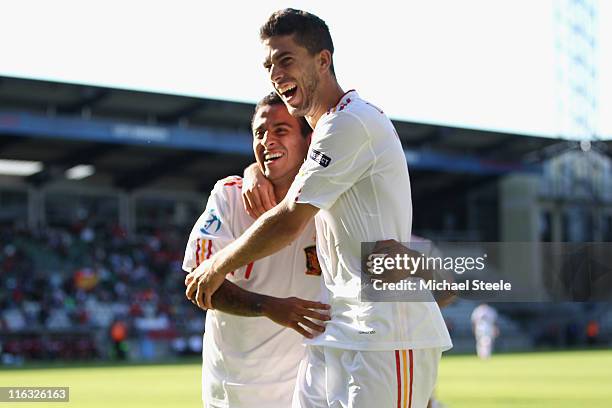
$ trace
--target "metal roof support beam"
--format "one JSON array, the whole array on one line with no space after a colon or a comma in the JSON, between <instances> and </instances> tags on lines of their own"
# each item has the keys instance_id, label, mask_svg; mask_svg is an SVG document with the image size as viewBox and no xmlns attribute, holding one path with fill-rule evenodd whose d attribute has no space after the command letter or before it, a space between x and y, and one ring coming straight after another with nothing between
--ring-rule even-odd
<instances>
[{"instance_id":1,"label":"metal roof support beam","mask_svg":"<svg viewBox=\"0 0 612 408\"><path fill-rule=\"evenodd\" d=\"M114 179L114 184L118 187L127 191L130 191L150 184L167 174L175 173L179 170L188 166L198 160L202 160L204 154L200 151L191 151L193 152L183 153L164 158L154 162L141 170L119 174Z\"/></svg>"},{"instance_id":2,"label":"metal roof support beam","mask_svg":"<svg viewBox=\"0 0 612 408\"><path fill-rule=\"evenodd\" d=\"M198 111L207 108L210 104L210 102L205 100L197 100L197 101L173 112L163 115L158 116L158 121L161 123L171 123L178 122L182 118L188 117Z\"/></svg>"},{"instance_id":3,"label":"metal roof support beam","mask_svg":"<svg viewBox=\"0 0 612 408\"><path fill-rule=\"evenodd\" d=\"M97 88L87 87L82 90L83 97L77 101L70 103L64 104L57 107L56 112L59 114L70 114L79 113L85 108L91 107L105 98L109 95L109 90L105 89Z\"/></svg>"},{"instance_id":4,"label":"metal roof support beam","mask_svg":"<svg viewBox=\"0 0 612 408\"><path fill-rule=\"evenodd\" d=\"M425 146L432 145L443 140L452 135L453 131L449 128L445 127L436 127L434 131L429 135L414 141L409 141L409 146L412 148L419 148Z\"/></svg>"}]
</instances>

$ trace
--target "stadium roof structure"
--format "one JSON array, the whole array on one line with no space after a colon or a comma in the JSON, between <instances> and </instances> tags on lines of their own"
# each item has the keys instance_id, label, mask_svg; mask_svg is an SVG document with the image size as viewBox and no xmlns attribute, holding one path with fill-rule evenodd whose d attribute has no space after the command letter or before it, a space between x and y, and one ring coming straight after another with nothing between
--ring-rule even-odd
<instances>
[{"instance_id":1,"label":"stadium roof structure","mask_svg":"<svg viewBox=\"0 0 612 408\"><path fill-rule=\"evenodd\" d=\"M9 77L0 77L0 158L42 161L44 170L27 178L25 182L40 185L62 178L65 170L78 164L95 165L96 173L86 180L92 185L101 184L129 191L144 188L202 191L208 191L216 180L230 174L237 174L252 161L250 122L254 105L235 102L192 97ZM398 121L394 122L405 151L413 181L413 196L442 198L451 196L511 172L538 171L539 166L526 162L526 157L563 142L555 139Z\"/></svg>"}]
</instances>

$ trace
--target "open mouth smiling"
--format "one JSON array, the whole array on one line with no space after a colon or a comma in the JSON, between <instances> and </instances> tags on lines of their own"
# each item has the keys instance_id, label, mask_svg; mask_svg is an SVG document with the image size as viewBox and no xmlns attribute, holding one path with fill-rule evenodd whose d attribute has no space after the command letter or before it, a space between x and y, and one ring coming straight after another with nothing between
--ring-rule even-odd
<instances>
[{"instance_id":1,"label":"open mouth smiling","mask_svg":"<svg viewBox=\"0 0 612 408\"><path fill-rule=\"evenodd\" d=\"M264 155L264 163L270 163L284 156L284 154L280 152L265 152Z\"/></svg>"},{"instance_id":2,"label":"open mouth smiling","mask_svg":"<svg viewBox=\"0 0 612 408\"><path fill-rule=\"evenodd\" d=\"M289 84L287 85L281 86L277 88L279 93L284 97L284 98L289 99L294 96L297 90L297 85L293 84Z\"/></svg>"}]
</instances>

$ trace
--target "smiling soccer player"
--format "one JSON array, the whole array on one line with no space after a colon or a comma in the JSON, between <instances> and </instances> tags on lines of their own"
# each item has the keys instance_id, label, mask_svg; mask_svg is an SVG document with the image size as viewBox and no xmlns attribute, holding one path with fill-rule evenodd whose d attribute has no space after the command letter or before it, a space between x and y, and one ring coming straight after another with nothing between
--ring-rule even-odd
<instances>
[{"instance_id":1,"label":"smiling soccer player","mask_svg":"<svg viewBox=\"0 0 612 408\"><path fill-rule=\"evenodd\" d=\"M194 273L194 282L187 295L195 298L201 307L210 307L212 295L229 272L252 261L276 252L292 242L314 216L316 221L317 248L325 282L324 301L331 303L331 318L324 333L308 342L307 356L301 363L293 403L293 407L425 407L434 387L441 352L451 347L451 341L438 307L434 302L364 302L360 300L361 278L361 243L385 240L410 241L412 216L410 184L404 152L393 125L381 110L361 99L355 91L344 92L338 83L333 66L333 44L326 24L316 16L299 10L285 9L273 14L260 30L265 52L264 64L272 85L293 116L304 116L314 130L307 158L284 199L275 207L261 216L242 236L200 266Z\"/></svg>"}]
</instances>

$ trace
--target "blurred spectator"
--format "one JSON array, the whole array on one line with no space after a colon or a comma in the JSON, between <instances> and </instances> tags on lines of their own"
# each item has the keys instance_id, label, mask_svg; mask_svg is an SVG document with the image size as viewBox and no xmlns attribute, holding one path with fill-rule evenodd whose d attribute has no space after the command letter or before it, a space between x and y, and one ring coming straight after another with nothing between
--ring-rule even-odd
<instances>
[{"instance_id":1,"label":"blurred spectator","mask_svg":"<svg viewBox=\"0 0 612 408\"><path fill-rule=\"evenodd\" d=\"M589 321L586 327L586 335L587 343L592 346L597 344L598 340L599 331L600 331L598 322L594 320L590 320L592 321Z\"/></svg>"},{"instance_id":2,"label":"blurred spectator","mask_svg":"<svg viewBox=\"0 0 612 408\"><path fill-rule=\"evenodd\" d=\"M110 331L111 338L113 342L115 355L117 359L121 360L125 360L127 355L127 342L126 344L127 336L127 331L128 331L126 323L121 320L116 320L112 325Z\"/></svg>"},{"instance_id":3,"label":"blurred spectator","mask_svg":"<svg viewBox=\"0 0 612 408\"><path fill-rule=\"evenodd\" d=\"M11 307L7 309L2 313L3 326L9 331L16 331L24 329L26 326L26 321L25 317L23 313L19 308L15 307Z\"/></svg>"}]
</instances>

